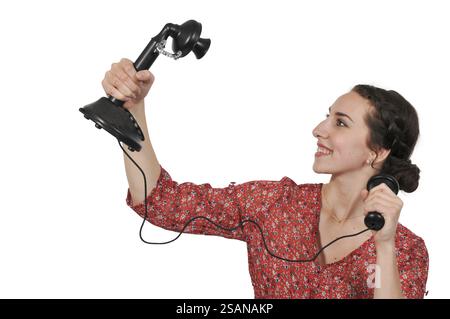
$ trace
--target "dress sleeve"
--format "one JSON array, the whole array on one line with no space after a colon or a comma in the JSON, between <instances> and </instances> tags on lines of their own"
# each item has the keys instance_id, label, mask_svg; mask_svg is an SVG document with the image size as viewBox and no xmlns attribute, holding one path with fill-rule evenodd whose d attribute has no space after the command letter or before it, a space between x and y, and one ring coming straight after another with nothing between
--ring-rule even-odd
<instances>
[{"instance_id":1,"label":"dress sleeve","mask_svg":"<svg viewBox=\"0 0 450 319\"><path fill-rule=\"evenodd\" d=\"M251 219L260 221L260 217L255 216L258 205L269 205L276 200L275 192L271 191L279 185L280 181L253 181L221 188L214 188L208 183L198 185L190 182L180 183L174 181L166 170L161 165L161 172L156 185L147 198L147 220L154 225L169 230L180 232L189 220L196 216L204 216L221 226L227 228L235 228L242 220ZM245 229L250 223L245 223L232 231L221 229L203 218L192 220L183 232L188 233L221 236L226 238L246 241ZM133 203L129 188L126 200L127 205L144 218L145 214L145 202Z\"/></svg>"},{"instance_id":2,"label":"dress sleeve","mask_svg":"<svg viewBox=\"0 0 450 319\"><path fill-rule=\"evenodd\" d=\"M426 292L426 284L428 275L429 261L428 251L422 238L418 237L409 242L408 248L402 258L399 260L398 265L400 279L403 295L408 299L423 299Z\"/></svg>"}]
</instances>

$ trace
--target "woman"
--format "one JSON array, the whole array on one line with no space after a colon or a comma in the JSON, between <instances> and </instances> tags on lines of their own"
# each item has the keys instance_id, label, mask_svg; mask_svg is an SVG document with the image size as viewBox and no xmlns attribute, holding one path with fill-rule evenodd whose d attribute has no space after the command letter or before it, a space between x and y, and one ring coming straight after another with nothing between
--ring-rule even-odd
<instances>
[{"instance_id":1,"label":"woman","mask_svg":"<svg viewBox=\"0 0 450 319\"><path fill-rule=\"evenodd\" d=\"M172 179L168 172L159 164L151 144L146 124L144 100L155 79L148 70L136 72L130 60L124 58L118 63L114 63L102 82L106 93L127 102L123 105L132 113L140 124L146 138L141 152L130 154L147 176L148 221L162 228L179 232L194 216L205 216L225 228L235 228L241 221L250 219L258 223L263 233L252 223L245 223L233 231L221 229L204 219L197 219L186 227L185 232L190 233L221 236L247 242L250 274L256 298L424 298L428 271L428 253L423 240L398 222L403 201L383 183L367 191L366 186L370 177L379 173L391 174L398 180L401 191L412 192L417 189L420 170L409 159L417 141L419 133L418 118L415 109L399 93L365 85L357 85L349 92L339 97L329 109L330 114L312 130L319 143L312 170L318 173L333 174L328 184L297 184L287 176L278 181L252 181L223 188L214 188L208 183L198 185L188 182L180 184ZM126 203L141 216L145 216L144 187L141 173L124 153L125 165L129 186ZM309 259L322 247L337 237L356 233L364 229L364 215L371 211L383 213L385 220L384 228L340 240L328 247L313 261L301 263L286 261L272 256L265 248L263 237L269 250L276 255L289 260Z\"/></svg>"}]
</instances>

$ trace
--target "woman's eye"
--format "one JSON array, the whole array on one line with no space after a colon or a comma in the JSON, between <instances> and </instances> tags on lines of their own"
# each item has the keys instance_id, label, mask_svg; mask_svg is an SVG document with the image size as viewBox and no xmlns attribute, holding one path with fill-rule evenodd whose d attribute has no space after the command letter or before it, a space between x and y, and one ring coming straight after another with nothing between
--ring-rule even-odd
<instances>
[{"instance_id":1,"label":"woman's eye","mask_svg":"<svg viewBox=\"0 0 450 319\"><path fill-rule=\"evenodd\" d=\"M347 125L339 119L335 122L337 123L341 123L345 126ZM327 119L329 116L329 114L326 114ZM340 126L339 124L338 126Z\"/></svg>"},{"instance_id":2,"label":"woman's eye","mask_svg":"<svg viewBox=\"0 0 450 319\"><path fill-rule=\"evenodd\" d=\"M340 120L338 118L337 123L342 123L344 127L345 125L346 127L346 124Z\"/></svg>"}]
</instances>

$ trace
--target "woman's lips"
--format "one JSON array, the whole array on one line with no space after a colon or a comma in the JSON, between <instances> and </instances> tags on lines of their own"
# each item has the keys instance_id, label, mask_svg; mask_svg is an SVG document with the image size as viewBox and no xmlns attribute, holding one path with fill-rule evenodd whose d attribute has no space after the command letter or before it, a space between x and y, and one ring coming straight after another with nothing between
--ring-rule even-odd
<instances>
[{"instance_id":1,"label":"woman's lips","mask_svg":"<svg viewBox=\"0 0 450 319\"><path fill-rule=\"evenodd\" d=\"M333 150L318 142L317 145L317 146L325 149L332 152Z\"/></svg>"},{"instance_id":2,"label":"woman's lips","mask_svg":"<svg viewBox=\"0 0 450 319\"><path fill-rule=\"evenodd\" d=\"M321 146L319 146L316 153L315 154L316 157L327 156L332 154L334 152L332 151L327 148L325 148Z\"/></svg>"},{"instance_id":3,"label":"woman's lips","mask_svg":"<svg viewBox=\"0 0 450 319\"><path fill-rule=\"evenodd\" d=\"M332 154L328 154L320 152L316 152L315 154L315 158L316 157L328 156Z\"/></svg>"}]
</instances>

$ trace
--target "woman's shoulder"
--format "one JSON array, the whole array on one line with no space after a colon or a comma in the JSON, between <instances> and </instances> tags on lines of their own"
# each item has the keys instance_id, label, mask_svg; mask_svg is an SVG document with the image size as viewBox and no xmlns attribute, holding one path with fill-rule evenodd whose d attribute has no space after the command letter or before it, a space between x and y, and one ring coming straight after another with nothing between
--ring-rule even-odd
<instances>
[{"instance_id":1,"label":"woman's shoulder","mask_svg":"<svg viewBox=\"0 0 450 319\"><path fill-rule=\"evenodd\" d=\"M265 179L255 180L251 180L238 185L257 187L284 187L285 189L289 189L294 190L305 193L315 193L320 189L321 183L302 183L298 184L295 180L290 177L286 175L278 179L267 180Z\"/></svg>"},{"instance_id":2,"label":"woman's shoulder","mask_svg":"<svg viewBox=\"0 0 450 319\"><path fill-rule=\"evenodd\" d=\"M320 202L321 190L321 183L298 183L288 176L284 176L277 180L262 180L252 181L242 184L242 186L246 185L245 189L254 190L262 190L269 191L273 192L274 196L275 197L279 198L280 196L297 200L298 201L307 202L313 204L317 204Z\"/></svg>"},{"instance_id":3,"label":"woman's shoulder","mask_svg":"<svg viewBox=\"0 0 450 319\"><path fill-rule=\"evenodd\" d=\"M401 251L423 250L424 253L426 253L426 247L425 242L422 237L421 237L402 224L398 222L396 237L396 247Z\"/></svg>"},{"instance_id":4,"label":"woman's shoulder","mask_svg":"<svg viewBox=\"0 0 450 319\"><path fill-rule=\"evenodd\" d=\"M315 205L319 204L321 199L320 200L321 194L321 189L322 183L301 183L297 184L294 180L286 176L281 179L281 184L284 188L290 194L299 201L310 204Z\"/></svg>"},{"instance_id":5,"label":"woman's shoulder","mask_svg":"<svg viewBox=\"0 0 450 319\"><path fill-rule=\"evenodd\" d=\"M294 187L299 190L305 192L317 192L320 188L322 184L323 183L311 183L313 182L307 183L298 183L293 179L288 176L283 176L278 182L282 185L286 185Z\"/></svg>"},{"instance_id":6,"label":"woman's shoulder","mask_svg":"<svg viewBox=\"0 0 450 319\"><path fill-rule=\"evenodd\" d=\"M277 184L285 187L289 187L301 193L309 194L310 193L316 193L320 190L322 183L298 183L293 179L288 176L283 176L280 180L276 181Z\"/></svg>"}]
</instances>

